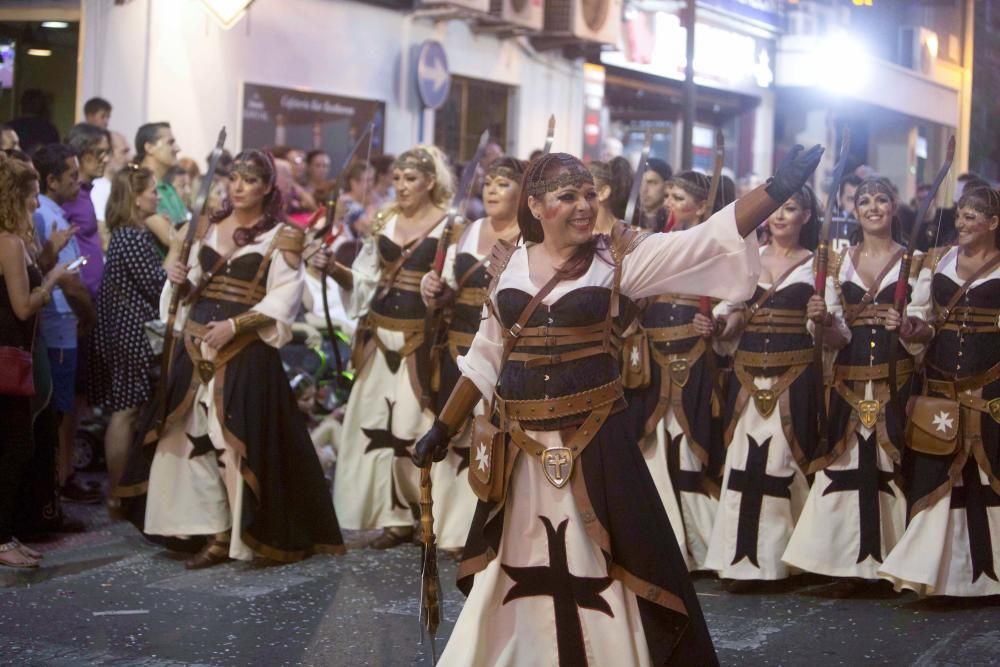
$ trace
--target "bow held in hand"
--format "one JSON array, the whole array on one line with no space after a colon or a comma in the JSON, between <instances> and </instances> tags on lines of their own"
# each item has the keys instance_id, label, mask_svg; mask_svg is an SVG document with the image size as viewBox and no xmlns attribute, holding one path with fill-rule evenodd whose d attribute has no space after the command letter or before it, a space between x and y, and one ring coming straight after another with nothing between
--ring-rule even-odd
<instances>
[{"instance_id":1,"label":"bow held in hand","mask_svg":"<svg viewBox=\"0 0 1000 667\"><path fill-rule=\"evenodd\" d=\"M765 189L769 196L779 204L784 202L801 189L818 165L824 150L819 144L815 145L807 151L800 145L796 144L781 162Z\"/></svg>"},{"instance_id":2,"label":"bow held in hand","mask_svg":"<svg viewBox=\"0 0 1000 667\"><path fill-rule=\"evenodd\" d=\"M434 424L416 443L411 459L416 466L421 468L429 466L431 461L438 462L444 459L447 454L450 439L448 425L439 420L435 420Z\"/></svg>"}]
</instances>

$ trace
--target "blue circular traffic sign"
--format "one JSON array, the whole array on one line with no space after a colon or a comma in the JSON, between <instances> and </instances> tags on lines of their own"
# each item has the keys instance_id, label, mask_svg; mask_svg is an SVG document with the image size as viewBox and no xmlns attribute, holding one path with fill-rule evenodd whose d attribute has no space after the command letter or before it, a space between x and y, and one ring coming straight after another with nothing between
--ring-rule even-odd
<instances>
[{"instance_id":1,"label":"blue circular traffic sign","mask_svg":"<svg viewBox=\"0 0 1000 667\"><path fill-rule=\"evenodd\" d=\"M450 89L451 76L448 67L447 58L443 46L439 41L427 40L420 46L416 64L417 86L421 99L426 106L432 109L437 109L442 106L447 99Z\"/></svg>"}]
</instances>

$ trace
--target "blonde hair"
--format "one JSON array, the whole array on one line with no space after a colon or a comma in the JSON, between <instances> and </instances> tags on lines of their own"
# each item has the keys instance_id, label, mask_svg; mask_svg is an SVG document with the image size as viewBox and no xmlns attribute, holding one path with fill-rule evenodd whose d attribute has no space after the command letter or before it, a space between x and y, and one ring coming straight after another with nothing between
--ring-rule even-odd
<instances>
[{"instance_id":1,"label":"blonde hair","mask_svg":"<svg viewBox=\"0 0 1000 667\"><path fill-rule=\"evenodd\" d=\"M12 233L22 238L30 248L34 242L34 227L26 203L33 190L32 183L38 183L38 174L31 163L19 160L0 151L0 231Z\"/></svg>"},{"instance_id":2,"label":"blonde hair","mask_svg":"<svg viewBox=\"0 0 1000 667\"><path fill-rule=\"evenodd\" d=\"M450 163L445 154L437 147L432 145L420 144L401 154L397 159L396 168L410 168L410 161L424 162L428 156L433 167L433 174L430 169L420 169L435 178L435 185L430 194L431 201L438 207L447 209L451 203L456 186Z\"/></svg>"},{"instance_id":3,"label":"blonde hair","mask_svg":"<svg viewBox=\"0 0 1000 667\"><path fill-rule=\"evenodd\" d=\"M137 197L148 189L153 180L154 176L151 170L130 163L113 177L111 189L107 205L106 222L109 231L112 232L122 227L135 225L135 205Z\"/></svg>"}]
</instances>

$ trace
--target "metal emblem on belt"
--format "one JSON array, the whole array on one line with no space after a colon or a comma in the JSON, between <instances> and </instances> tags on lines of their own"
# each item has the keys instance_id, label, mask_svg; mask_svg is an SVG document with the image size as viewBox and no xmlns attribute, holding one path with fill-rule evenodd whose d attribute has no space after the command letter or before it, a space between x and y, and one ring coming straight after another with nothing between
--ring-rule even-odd
<instances>
[{"instance_id":1,"label":"metal emblem on belt","mask_svg":"<svg viewBox=\"0 0 1000 667\"><path fill-rule=\"evenodd\" d=\"M757 410L762 417L767 418L773 411L777 402L777 397L774 391L770 389L756 389L752 394L754 403Z\"/></svg>"},{"instance_id":2,"label":"metal emblem on belt","mask_svg":"<svg viewBox=\"0 0 1000 667\"><path fill-rule=\"evenodd\" d=\"M199 360L197 364L197 369L198 375L203 384L207 384L211 381L215 374L215 366L212 361L204 360Z\"/></svg>"},{"instance_id":3,"label":"metal emblem on belt","mask_svg":"<svg viewBox=\"0 0 1000 667\"><path fill-rule=\"evenodd\" d=\"M569 480L572 473L573 465L574 461L572 451L566 447L550 447L542 452L541 459L543 473L550 484L557 488L562 488Z\"/></svg>"},{"instance_id":4,"label":"metal emblem on belt","mask_svg":"<svg viewBox=\"0 0 1000 667\"><path fill-rule=\"evenodd\" d=\"M993 419L998 423L1000 423L1000 398L996 398L989 401L988 404L989 412Z\"/></svg>"},{"instance_id":5,"label":"metal emblem on belt","mask_svg":"<svg viewBox=\"0 0 1000 667\"><path fill-rule=\"evenodd\" d=\"M877 421L881 406L879 400L859 400L857 409L862 425L869 429L873 428Z\"/></svg>"},{"instance_id":6,"label":"metal emblem on belt","mask_svg":"<svg viewBox=\"0 0 1000 667\"><path fill-rule=\"evenodd\" d=\"M690 371L689 362L685 359L679 359L668 362L668 370L671 381L678 386L683 388L688 380Z\"/></svg>"}]
</instances>

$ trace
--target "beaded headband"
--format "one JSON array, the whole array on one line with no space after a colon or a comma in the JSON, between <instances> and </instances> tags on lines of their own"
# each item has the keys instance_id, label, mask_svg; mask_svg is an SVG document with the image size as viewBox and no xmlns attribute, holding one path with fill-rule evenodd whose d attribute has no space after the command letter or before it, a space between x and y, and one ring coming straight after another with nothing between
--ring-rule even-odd
<instances>
[{"instance_id":1,"label":"beaded headband","mask_svg":"<svg viewBox=\"0 0 1000 667\"><path fill-rule=\"evenodd\" d=\"M579 187L583 185L594 185L593 175L579 163L571 163L564 166L560 166L559 173L553 177L532 179L524 185L528 195L538 198L546 193L568 186ZM540 176L544 169L539 169L536 176Z\"/></svg>"},{"instance_id":2,"label":"beaded headband","mask_svg":"<svg viewBox=\"0 0 1000 667\"><path fill-rule=\"evenodd\" d=\"M704 177L705 183L701 182L700 174L696 176L690 177L684 173L680 175L675 175L672 182L677 185L687 192L696 199L701 200L707 199L710 187L710 183L707 177Z\"/></svg>"},{"instance_id":3,"label":"beaded headband","mask_svg":"<svg viewBox=\"0 0 1000 667\"><path fill-rule=\"evenodd\" d=\"M256 163L247 156L243 157L234 161L231 171L232 175L248 176L262 180L266 180L268 184L268 189L274 188L276 180L276 167L272 158L269 153L260 153L270 168L270 175L268 176L264 168Z\"/></svg>"},{"instance_id":4,"label":"beaded headband","mask_svg":"<svg viewBox=\"0 0 1000 667\"><path fill-rule=\"evenodd\" d=\"M436 176L436 170L434 160L426 150L420 148L416 148L405 152L396 160L395 167L401 170L412 169L417 170L432 176Z\"/></svg>"},{"instance_id":5,"label":"beaded headband","mask_svg":"<svg viewBox=\"0 0 1000 667\"><path fill-rule=\"evenodd\" d=\"M854 196L855 202L859 201L862 195L887 194L894 202L897 201L897 194L891 183L888 179L881 177L865 179L858 187Z\"/></svg>"},{"instance_id":6,"label":"beaded headband","mask_svg":"<svg viewBox=\"0 0 1000 667\"><path fill-rule=\"evenodd\" d=\"M498 166L496 167L492 167L487 170L485 176L487 178L494 178L499 177L516 182L520 181L522 174L507 166Z\"/></svg>"}]
</instances>

